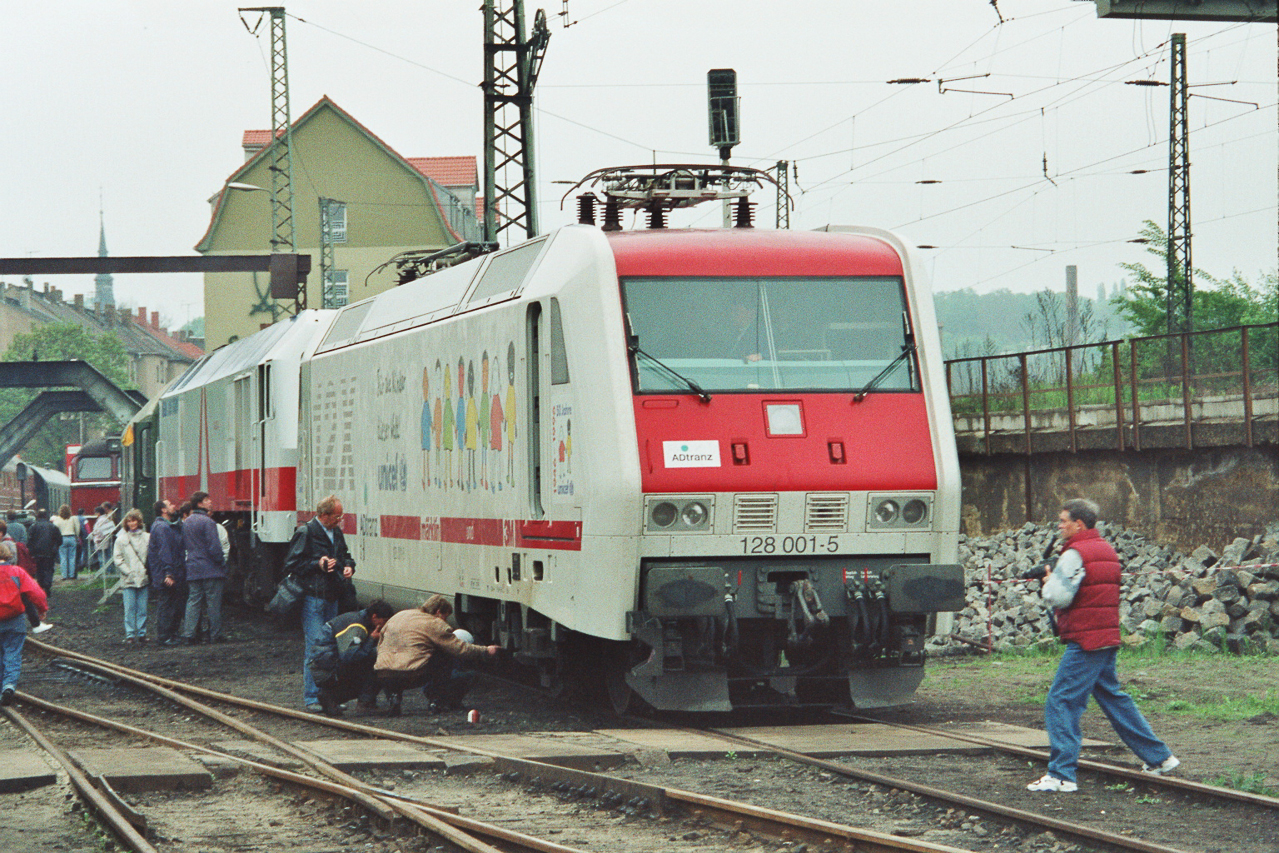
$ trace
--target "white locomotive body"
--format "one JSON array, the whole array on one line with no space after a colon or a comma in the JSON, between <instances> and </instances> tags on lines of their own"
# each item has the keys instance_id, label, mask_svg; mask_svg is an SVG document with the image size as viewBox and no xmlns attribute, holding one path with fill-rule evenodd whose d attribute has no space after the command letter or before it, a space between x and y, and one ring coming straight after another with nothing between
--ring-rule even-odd
<instances>
[{"instance_id":1,"label":"white locomotive body","mask_svg":"<svg viewBox=\"0 0 1279 853\"><path fill-rule=\"evenodd\" d=\"M931 298L899 239L867 228L834 233L753 230L608 232L570 225L513 248L443 270L328 315L310 313L217 352L164 395L159 470L184 476L170 483L233 496L221 509L252 526L255 566L278 564L280 541L328 493L341 498L361 595L411 607L433 591L453 595L458 623L540 670L544 684L570 677L601 680L619 710L637 696L658 709L708 711L763 704L896 704L908 698L922 677L923 642L937 614L963 606L962 574L955 562L959 516L959 474ZM296 465L296 501L282 500L289 464Z\"/></svg>"}]
</instances>

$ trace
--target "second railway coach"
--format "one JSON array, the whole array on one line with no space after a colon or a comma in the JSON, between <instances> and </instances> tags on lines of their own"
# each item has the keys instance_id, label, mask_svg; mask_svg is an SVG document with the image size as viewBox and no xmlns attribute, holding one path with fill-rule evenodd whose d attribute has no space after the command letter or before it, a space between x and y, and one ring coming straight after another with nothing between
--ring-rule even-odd
<instances>
[{"instance_id":1,"label":"second railway coach","mask_svg":"<svg viewBox=\"0 0 1279 853\"><path fill-rule=\"evenodd\" d=\"M256 604L271 598L286 547L298 521L297 486L299 364L331 322L335 312L312 310L273 325L252 336L231 343L204 357L164 391L158 400L158 427L154 428L156 495L179 504L197 490L213 497L212 516L229 529L232 545L229 590Z\"/></svg>"}]
</instances>

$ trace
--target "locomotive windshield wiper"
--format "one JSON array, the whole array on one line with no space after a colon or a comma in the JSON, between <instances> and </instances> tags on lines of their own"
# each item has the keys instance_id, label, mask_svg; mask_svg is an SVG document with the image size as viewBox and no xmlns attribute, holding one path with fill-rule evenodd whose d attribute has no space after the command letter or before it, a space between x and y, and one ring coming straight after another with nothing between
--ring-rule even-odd
<instances>
[{"instance_id":1,"label":"locomotive windshield wiper","mask_svg":"<svg viewBox=\"0 0 1279 853\"><path fill-rule=\"evenodd\" d=\"M913 342L903 346L901 353L862 388L854 397L854 402L860 402L886 378L894 369L900 363L916 350L916 346Z\"/></svg>"},{"instance_id":2,"label":"locomotive windshield wiper","mask_svg":"<svg viewBox=\"0 0 1279 853\"><path fill-rule=\"evenodd\" d=\"M679 373L656 357L641 349L637 343L630 343L629 348L631 353L643 356L657 366L682 382L690 389L697 393L703 402L709 402L711 398L710 394L693 380Z\"/></svg>"}]
</instances>

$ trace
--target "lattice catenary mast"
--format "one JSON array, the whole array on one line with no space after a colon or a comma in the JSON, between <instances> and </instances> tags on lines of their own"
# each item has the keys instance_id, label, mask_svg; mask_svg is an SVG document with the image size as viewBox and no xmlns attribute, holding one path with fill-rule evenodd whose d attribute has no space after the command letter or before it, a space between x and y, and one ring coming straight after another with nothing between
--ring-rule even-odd
<instances>
[{"instance_id":1,"label":"lattice catenary mast","mask_svg":"<svg viewBox=\"0 0 1279 853\"><path fill-rule=\"evenodd\" d=\"M1169 212L1167 246L1166 322L1168 333L1193 331L1192 233L1191 229L1188 94L1185 33L1172 34L1171 46L1169 185Z\"/></svg>"},{"instance_id":2,"label":"lattice catenary mast","mask_svg":"<svg viewBox=\"0 0 1279 853\"><path fill-rule=\"evenodd\" d=\"M485 26L485 76L483 85L485 109L485 185L484 240L492 243L508 228L522 228L529 239L538 233L536 198L532 112L533 91L549 37L544 10L538 10L530 36L525 36L523 0L485 0L483 7Z\"/></svg>"},{"instance_id":3,"label":"lattice catenary mast","mask_svg":"<svg viewBox=\"0 0 1279 853\"><path fill-rule=\"evenodd\" d=\"M285 11L283 7L240 7L239 12L258 12L270 16L271 88L272 136L270 154L272 227L271 248L273 253L296 252L292 180L291 129L285 29ZM295 313L306 308L305 286L300 286L295 297ZM257 25L251 28L246 24L251 33L256 33Z\"/></svg>"}]
</instances>

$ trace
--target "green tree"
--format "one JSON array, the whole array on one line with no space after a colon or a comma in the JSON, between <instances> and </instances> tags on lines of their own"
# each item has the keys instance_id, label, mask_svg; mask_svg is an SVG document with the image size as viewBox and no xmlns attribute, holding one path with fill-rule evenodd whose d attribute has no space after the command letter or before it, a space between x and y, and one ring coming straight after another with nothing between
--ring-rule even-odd
<instances>
[{"instance_id":1,"label":"green tree","mask_svg":"<svg viewBox=\"0 0 1279 853\"><path fill-rule=\"evenodd\" d=\"M1197 267L1194 271L1192 306L1195 331L1279 321L1279 280L1274 273L1265 274L1260 286L1249 283L1237 270L1227 279L1219 279ZM1155 222L1147 220L1141 232L1149 253L1161 261L1154 272L1138 261L1119 265L1136 279L1125 292L1115 294L1110 300L1117 310L1134 328L1135 336L1159 335L1167 333L1167 235Z\"/></svg>"},{"instance_id":2,"label":"green tree","mask_svg":"<svg viewBox=\"0 0 1279 853\"><path fill-rule=\"evenodd\" d=\"M1195 332L1279 322L1279 274L1264 273L1259 284L1251 283L1237 270L1224 280L1195 268L1192 307ZM1125 292L1111 297L1112 306L1132 325L1136 338L1165 334L1168 328L1166 308L1167 278L1167 234L1155 222L1147 221L1141 233L1149 253L1161 260L1157 273L1139 262L1120 264L1135 280ZM1241 368L1241 336L1238 332L1219 335L1196 335L1188 344L1188 367L1197 388L1207 391L1219 383L1224 391L1232 390L1238 381L1230 377ZM1178 396L1182 357L1180 344L1150 342L1138 345L1138 372L1150 385L1147 389L1152 399ZM1279 358L1279 331L1274 328L1250 331L1249 340L1254 383L1272 383ZM1180 316L1174 316L1174 327L1179 324Z\"/></svg>"},{"instance_id":3,"label":"green tree","mask_svg":"<svg viewBox=\"0 0 1279 853\"><path fill-rule=\"evenodd\" d=\"M32 332L17 335L2 357L5 362L77 360L87 361L122 389L134 387L129 377L127 354L118 338L109 334L94 336L76 323L55 323L37 326ZM44 467L60 469L64 468L65 446L81 441L80 415L52 418L19 452L26 461ZM8 423L45 388L0 388L0 423ZM84 413L84 435L118 433L122 427L107 415Z\"/></svg>"}]
</instances>

